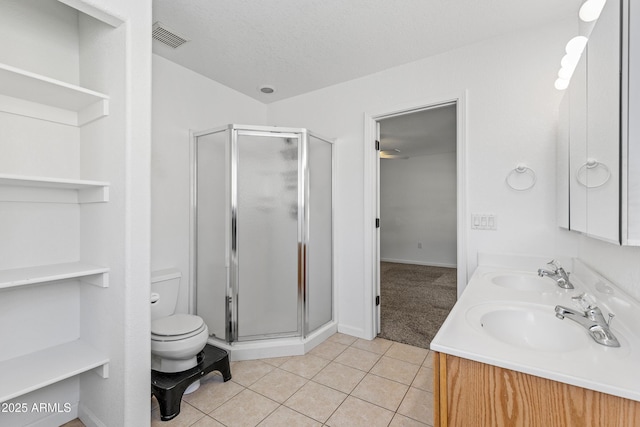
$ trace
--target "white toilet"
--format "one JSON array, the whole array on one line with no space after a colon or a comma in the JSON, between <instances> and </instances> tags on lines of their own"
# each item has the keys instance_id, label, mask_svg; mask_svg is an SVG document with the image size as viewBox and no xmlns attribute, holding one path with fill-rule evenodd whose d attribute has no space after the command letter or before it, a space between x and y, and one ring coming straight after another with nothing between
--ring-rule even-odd
<instances>
[{"instance_id":1,"label":"white toilet","mask_svg":"<svg viewBox=\"0 0 640 427\"><path fill-rule=\"evenodd\" d=\"M202 318L187 314L175 314L179 291L181 276L181 272L175 268L151 272L151 368L156 371L169 373L185 371L197 365L197 354L205 347L208 337L208 329ZM186 390L185 394L195 391L201 384L197 381Z\"/></svg>"}]
</instances>

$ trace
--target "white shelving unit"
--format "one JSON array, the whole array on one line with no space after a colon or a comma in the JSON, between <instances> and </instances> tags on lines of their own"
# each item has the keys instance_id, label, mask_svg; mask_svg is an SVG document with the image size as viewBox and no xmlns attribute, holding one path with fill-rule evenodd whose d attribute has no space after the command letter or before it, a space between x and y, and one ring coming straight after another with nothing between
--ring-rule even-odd
<instances>
[{"instance_id":1,"label":"white shelving unit","mask_svg":"<svg viewBox=\"0 0 640 427\"><path fill-rule=\"evenodd\" d=\"M5 342L14 352L0 352L0 403L48 386L60 381L94 370L103 378L108 378L109 354L101 349L100 337L90 333L72 342L75 329L82 331L81 325L100 323L90 307L73 314L59 317L50 313L39 317L35 307L43 304L40 295L47 295L47 302L54 306L70 296L77 298L79 305L96 303L107 289L65 287L64 282L74 281L108 289L110 267L90 264L102 246L110 240L101 231L112 219L107 215L112 209L104 210L101 206L84 207L79 205L109 202L110 182L60 178L53 176L26 176L0 173L0 201L8 218L27 230L34 219L47 221L52 212L67 221L62 225L52 219L49 229L53 232L27 236L29 242L48 242L77 225L80 232L74 229L71 248L60 243L59 250L71 254L76 250L89 260L12 268L11 261L7 261L0 273L0 303L3 292L12 292L12 300L24 305L27 312L33 313L33 322L23 326L17 321L15 326L35 337L34 325L51 326L69 333L53 334L44 350L36 344L17 340ZM107 123L103 130L102 126L74 130L68 127L81 127L109 115L109 96L80 86L22 69L6 63L0 63L0 113L7 113L8 138L0 139L0 147L12 148L11 144L29 144L34 137L41 144L46 143L50 133L59 138L73 137L69 144L61 145L46 170L65 173L65 165L55 163L57 158L71 157L83 162L101 161L98 154L91 155L98 143L110 144L103 136L118 124ZM28 251L19 236L0 242L7 248L17 245L26 254L21 265L30 265ZM13 170L37 170L26 154L21 162L11 166ZM59 259L59 255L41 250L33 263ZM29 30L35 37L46 38L52 33L40 32L38 24L32 22ZM74 49L77 43L68 39L55 39L63 43L55 49ZM15 320L10 310L2 310L0 320L9 324ZM50 2L47 8L74 17L67 9ZM85 34L79 26L69 28L79 39ZM52 19L51 25L59 29L65 24ZM88 154L83 153L83 140L89 142ZM57 206L50 204L76 204L78 208ZM28 14L34 6L26 5L22 10ZM11 40L20 41L21 29L14 29L19 36ZM30 45L26 45L21 52L29 54ZM78 49L79 56L83 54L84 47ZM41 120L49 122L46 126L41 126ZM94 35L88 32L90 44ZM28 127L29 132L20 133ZM84 171L93 169L85 166Z\"/></svg>"},{"instance_id":2,"label":"white shelving unit","mask_svg":"<svg viewBox=\"0 0 640 427\"><path fill-rule=\"evenodd\" d=\"M63 203L86 203L107 202L109 198L109 183L96 181L61 179L46 177L37 177L0 174L0 201L9 202L40 202Z\"/></svg>"},{"instance_id":3,"label":"white shelving unit","mask_svg":"<svg viewBox=\"0 0 640 427\"><path fill-rule=\"evenodd\" d=\"M108 287L108 268L76 262L77 263L65 263L14 269L0 270L0 289L4 289L28 285L43 284L55 281L71 279L83 279L82 281L86 283L101 287Z\"/></svg>"},{"instance_id":4,"label":"white shelving unit","mask_svg":"<svg viewBox=\"0 0 640 427\"><path fill-rule=\"evenodd\" d=\"M81 126L108 115L108 96L88 89L27 71L5 64L0 63L0 111L41 119L74 126Z\"/></svg>"},{"instance_id":5,"label":"white shelving unit","mask_svg":"<svg viewBox=\"0 0 640 427\"><path fill-rule=\"evenodd\" d=\"M90 370L99 368L97 373L104 378L108 378L108 366L109 360L100 352L81 340L76 340L30 354L0 362L0 402L6 401Z\"/></svg>"}]
</instances>

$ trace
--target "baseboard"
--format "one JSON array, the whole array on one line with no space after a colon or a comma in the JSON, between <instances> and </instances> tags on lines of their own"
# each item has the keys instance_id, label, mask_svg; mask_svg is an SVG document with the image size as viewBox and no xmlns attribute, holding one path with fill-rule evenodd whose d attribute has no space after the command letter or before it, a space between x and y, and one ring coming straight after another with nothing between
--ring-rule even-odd
<instances>
[{"instance_id":1,"label":"baseboard","mask_svg":"<svg viewBox=\"0 0 640 427\"><path fill-rule=\"evenodd\" d=\"M88 427L107 427L106 424L101 421L93 412L84 405L80 405L78 409L78 418Z\"/></svg>"},{"instance_id":2,"label":"baseboard","mask_svg":"<svg viewBox=\"0 0 640 427\"><path fill-rule=\"evenodd\" d=\"M371 339L365 336L365 332L362 328L358 328L346 325L340 324L338 324L338 332L341 333L359 338L367 339Z\"/></svg>"},{"instance_id":3,"label":"baseboard","mask_svg":"<svg viewBox=\"0 0 640 427\"><path fill-rule=\"evenodd\" d=\"M445 263L429 262L422 261L404 260L397 259L381 258L380 261L382 262L386 262L406 264L421 265L425 266L440 267L453 268L457 268L456 264Z\"/></svg>"},{"instance_id":4,"label":"baseboard","mask_svg":"<svg viewBox=\"0 0 640 427\"><path fill-rule=\"evenodd\" d=\"M50 413L46 416L28 424L29 427L48 427L56 425L62 425L78 417L78 403L76 402L69 406L69 411L66 411Z\"/></svg>"}]
</instances>

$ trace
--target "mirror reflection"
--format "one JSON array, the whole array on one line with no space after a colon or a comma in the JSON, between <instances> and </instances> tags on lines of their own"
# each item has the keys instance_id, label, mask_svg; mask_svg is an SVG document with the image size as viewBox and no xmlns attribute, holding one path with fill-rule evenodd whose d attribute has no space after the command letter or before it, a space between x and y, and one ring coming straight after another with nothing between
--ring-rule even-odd
<instances>
[{"instance_id":1,"label":"mirror reflection","mask_svg":"<svg viewBox=\"0 0 640 427\"><path fill-rule=\"evenodd\" d=\"M560 108L558 138L558 222L561 227L580 232L592 237L620 244L620 187L621 137L620 133L621 113L620 109L621 91L621 0L610 0L605 3L597 21L593 21L585 31L588 41L576 65ZM589 19L593 18L593 14L586 14ZM583 22L582 29L587 28Z\"/></svg>"}]
</instances>

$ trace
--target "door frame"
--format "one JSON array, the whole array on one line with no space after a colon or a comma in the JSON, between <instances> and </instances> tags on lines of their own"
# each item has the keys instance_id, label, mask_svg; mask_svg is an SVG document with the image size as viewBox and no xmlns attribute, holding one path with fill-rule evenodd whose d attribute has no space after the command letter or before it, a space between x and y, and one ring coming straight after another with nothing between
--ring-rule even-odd
<instances>
[{"instance_id":1,"label":"door frame","mask_svg":"<svg viewBox=\"0 0 640 427\"><path fill-rule=\"evenodd\" d=\"M384 108L371 112L364 113L364 228L364 266L365 336L372 340L380 330L380 305L376 305L376 296L379 296L380 284L380 229L376 227L376 218L379 218L379 152L375 147L379 120L428 109L447 104L456 103L456 161L457 193L456 197L457 235L457 295L460 296L467 282L467 219L469 215L467 211L467 178L466 169L467 90L461 93L424 100L405 105Z\"/></svg>"}]
</instances>

